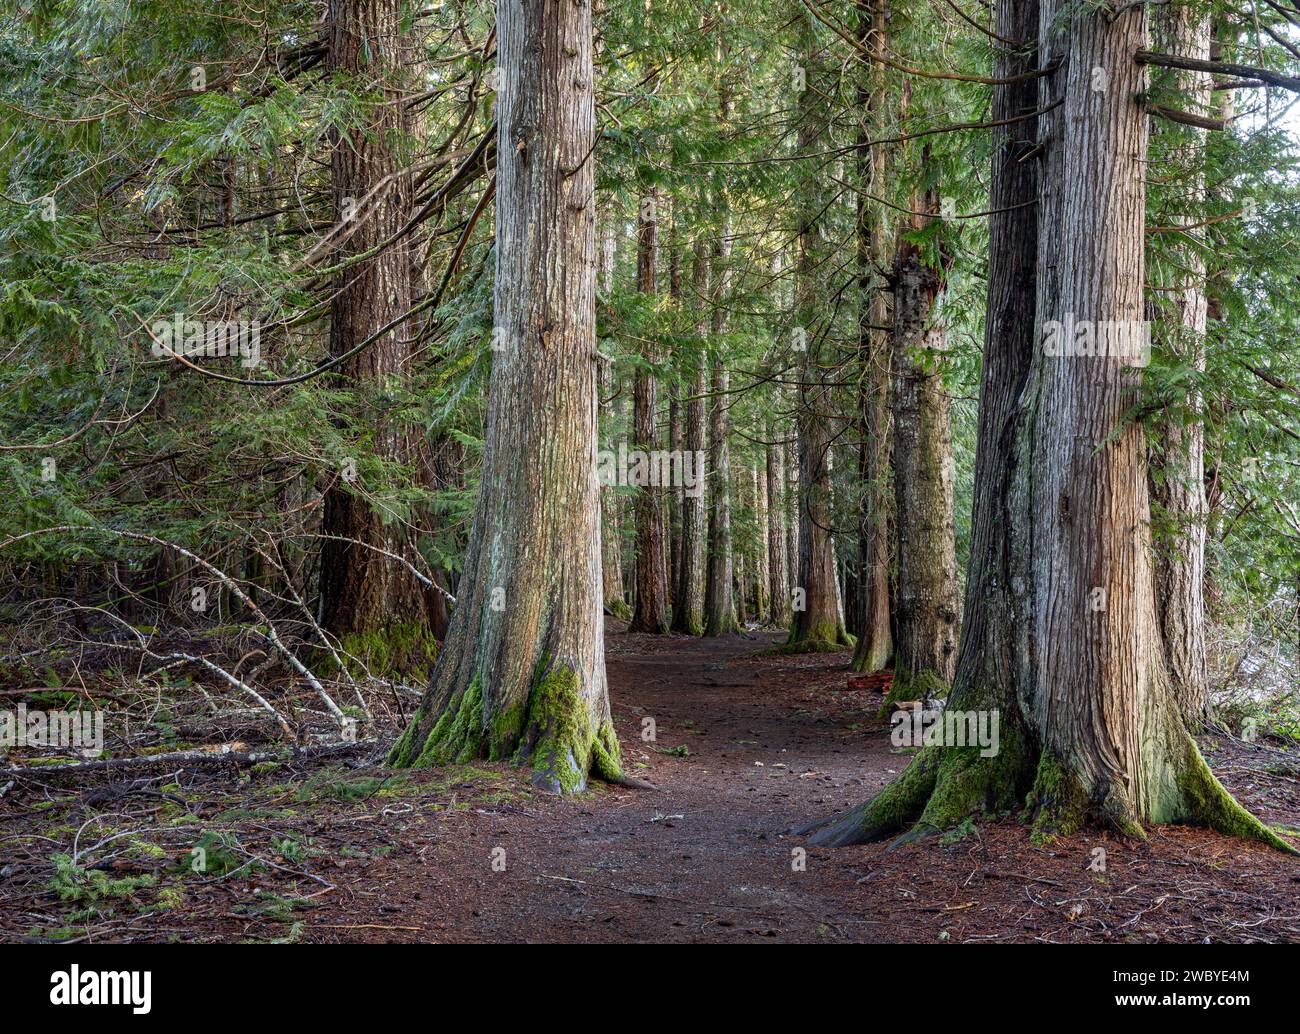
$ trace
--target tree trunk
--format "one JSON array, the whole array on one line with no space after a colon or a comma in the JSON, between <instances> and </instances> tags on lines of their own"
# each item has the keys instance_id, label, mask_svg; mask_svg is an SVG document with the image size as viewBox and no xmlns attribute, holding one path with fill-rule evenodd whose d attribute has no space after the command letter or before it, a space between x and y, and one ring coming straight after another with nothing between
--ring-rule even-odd
<instances>
[{"instance_id":1,"label":"tree trunk","mask_svg":"<svg viewBox=\"0 0 1300 1034\"><path fill-rule=\"evenodd\" d=\"M336 141L331 154L335 217L346 235L335 257L344 260L373 251L405 224L410 215L412 187L396 138L408 129L404 106L399 102L409 77L402 35L401 6L396 0L333 1L329 10L329 66L377 95L373 122ZM381 512L349 483L349 471L325 491L320 585L322 627L342 639L345 650L366 651L373 638L401 626L425 627L422 588L405 567L376 550L403 553L401 534L384 524ZM346 267L337 277L331 308L330 354L343 355L409 310L412 301L410 248L400 243ZM401 375L410 348L403 342L411 331L400 325L340 366L339 381L363 393ZM407 430L379 422L373 449L387 461L410 462L414 452Z\"/></svg>"},{"instance_id":2,"label":"tree trunk","mask_svg":"<svg viewBox=\"0 0 1300 1034\"><path fill-rule=\"evenodd\" d=\"M675 612L678 606L676 593L681 577L681 534L684 491L683 479L676 479L667 491L668 512L666 528L669 546L666 594L670 612ZM680 455L683 444L681 378L674 378L669 404L668 427L669 451L674 456ZM670 243L669 292L675 319L681 308L681 255L675 237Z\"/></svg>"},{"instance_id":3,"label":"tree trunk","mask_svg":"<svg viewBox=\"0 0 1300 1034\"><path fill-rule=\"evenodd\" d=\"M784 649L789 651L836 650L850 644L840 609L832 524L832 503L830 477L832 424L829 362L823 363L821 352L828 336L822 333L820 304L822 247L819 226L825 205L819 177L806 169L797 196L798 222L794 306L800 342L804 346L797 427L799 462L799 552L792 629ZM810 154L824 146L828 120L821 50L811 15L801 11L801 52L805 65L804 88L799 97L798 154Z\"/></svg>"},{"instance_id":4,"label":"tree trunk","mask_svg":"<svg viewBox=\"0 0 1300 1034\"><path fill-rule=\"evenodd\" d=\"M1064 60L1054 74L1044 78L1038 104L1016 83L995 88L995 120L1064 101L1039 119L1043 180L1037 208L1038 271L1035 321L1027 322L1024 257L1031 238L1023 219L1033 192L1023 165L1027 119L1000 128L995 152L989 307L977 470L1009 473L977 482L967 630L949 709L997 709L1006 718L998 749L989 758L968 747L925 746L901 777L870 802L816 828L814 844L842 844L880 838L914 823L913 837L950 827L971 813L1012 808L1032 782L1028 801L1038 835L1069 834L1091 819L1122 833L1142 835L1142 822L1188 822L1291 849L1229 796L1207 767L1183 722L1167 673L1155 605L1142 429L1124 420L1140 381L1132 359L1110 355L1067 355L1049 341L1052 320L1112 320L1140 326L1143 308L1145 110L1140 103L1145 77L1132 56L1146 41L1144 8L1113 14L1081 8L1067 11L1046 0L1037 32L1044 68ZM995 29L1004 38L1031 38L1030 3L1000 0ZM994 72L1003 79L1038 67L1032 55L1000 50ZM1100 69L1106 89L1094 90Z\"/></svg>"},{"instance_id":5,"label":"tree trunk","mask_svg":"<svg viewBox=\"0 0 1300 1034\"><path fill-rule=\"evenodd\" d=\"M630 620L631 614L624 597L621 555L622 549L619 500L612 486L601 486L601 525L603 592L603 605L610 613L623 620ZM603 425L603 440L607 449L616 450L614 438L619 422L613 401L620 393L620 385L612 360L601 364L600 387L600 412ZM605 223L600 230L600 270L599 289L607 306L612 304L618 221L614 212L606 213Z\"/></svg>"},{"instance_id":6,"label":"tree trunk","mask_svg":"<svg viewBox=\"0 0 1300 1034\"><path fill-rule=\"evenodd\" d=\"M888 666L894 654L890 588L891 512L894 498L890 490L891 416L889 388L892 350L888 330L890 316L886 284L875 270L884 265L886 244L885 221L880 205L859 195L857 227L859 295L859 350L863 367L859 391L859 424L861 439L858 468L863 497L859 527L857 617L858 641L850 667L857 672L876 672ZM883 67L860 70L871 81L869 90L865 82L858 92L867 117L859 138L858 175L866 190L878 197L885 192L887 150L881 146L865 147L868 136L884 122L886 95ZM861 37L867 50L882 57L887 49L888 0L879 0L860 8Z\"/></svg>"},{"instance_id":7,"label":"tree trunk","mask_svg":"<svg viewBox=\"0 0 1300 1034\"><path fill-rule=\"evenodd\" d=\"M752 469L753 491L755 514L756 544L755 548L756 566L754 579L755 593L755 620L761 624L767 624L771 617L769 590L771 579L771 560L767 530L769 524L768 513L767 482L765 473L756 464Z\"/></svg>"},{"instance_id":8,"label":"tree trunk","mask_svg":"<svg viewBox=\"0 0 1300 1034\"><path fill-rule=\"evenodd\" d=\"M1194 727L1208 717L1208 691L1206 665L1205 557L1208 511L1205 489L1203 405L1199 389L1193 388L1188 404L1193 419L1165 419L1159 435L1162 446L1151 459L1163 476L1152 479L1153 498L1165 533L1157 539L1156 568L1160 617L1168 671L1185 716ZM1159 293L1169 303L1156 328L1171 356L1201 372L1205 369L1205 337L1207 326L1205 243L1178 237L1170 270L1154 269L1152 279L1170 290ZM1162 10L1157 14L1163 51L1208 60L1211 34L1209 13L1179 4ZM1180 176L1180 190L1189 193L1184 222L1194 224L1200 219L1205 190L1200 168L1204 155L1204 129L1164 125L1161 129L1188 142L1172 149L1171 164ZM1211 115L1212 83L1209 74L1170 71L1183 99L1181 109L1203 115Z\"/></svg>"},{"instance_id":9,"label":"tree trunk","mask_svg":"<svg viewBox=\"0 0 1300 1034\"><path fill-rule=\"evenodd\" d=\"M678 565L678 583L675 590L672 623L672 631L698 636L704 632L705 560L705 532L706 528L704 487L707 481L702 470L696 470L697 482L692 494L684 494L682 502L681 533L681 553ZM706 432L707 356L700 354L694 368L692 385L685 408L684 449L694 456L701 456L707 449ZM709 296L709 264L702 242L695 246L693 277L696 285L695 297L704 298Z\"/></svg>"},{"instance_id":10,"label":"tree trunk","mask_svg":"<svg viewBox=\"0 0 1300 1034\"><path fill-rule=\"evenodd\" d=\"M731 470L729 446L730 422L729 376L718 339L725 329L726 262L730 253L730 242L725 233L713 246L711 283L714 296L711 351L712 357L709 410L709 480L712 490L709 494L708 517L708 557L705 593L705 636L718 636L739 630L733 591L733 568L731 526ZM724 100L724 113L728 106Z\"/></svg>"},{"instance_id":11,"label":"tree trunk","mask_svg":"<svg viewBox=\"0 0 1300 1034\"><path fill-rule=\"evenodd\" d=\"M668 632L665 560L665 535L661 487L646 484L637 492L636 515L637 559L635 605L629 631L658 634ZM634 448L649 453L657 449L656 407L657 403L657 388L654 374L645 366L656 358L649 343L642 343L642 363L635 375L634 408ZM642 200L638 214L638 291L652 297L655 293L655 270L657 239L656 193L652 188Z\"/></svg>"},{"instance_id":12,"label":"tree trunk","mask_svg":"<svg viewBox=\"0 0 1300 1034\"><path fill-rule=\"evenodd\" d=\"M893 273L893 459L897 548L897 594L895 676L889 702L946 696L955 669L958 625L953 509L953 466L949 401L943 385L943 356L947 334L937 310L943 288L943 269L924 262L919 247L900 234ZM929 191L923 201L913 196L912 209L938 214L938 194ZM921 230L924 220L913 215L911 230Z\"/></svg>"},{"instance_id":13,"label":"tree trunk","mask_svg":"<svg viewBox=\"0 0 1300 1034\"><path fill-rule=\"evenodd\" d=\"M786 516L784 446L779 440L775 418L769 418L766 425L765 470L767 506L767 527L759 532L767 534L769 559L769 581L770 619L772 624L779 627L788 627L791 618ZM776 391L773 398L773 411L778 410L780 393Z\"/></svg>"},{"instance_id":14,"label":"tree trunk","mask_svg":"<svg viewBox=\"0 0 1300 1034\"><path fill-rule=\"evenodd\" d=\"M474 525L449 636L420 709L389 757L396 766L415 766L486 757L533 765L533 784L553 792L581 792L590 775L621 779L618 746L610 715L604 661L599 492L595 460L597 433L595 302L594 116L591 7L573 0L502 2L498 9L499 122L509 141L498 160L495 320L505 347L494 355L479 494Z\"/></svg>"}]
</instances>

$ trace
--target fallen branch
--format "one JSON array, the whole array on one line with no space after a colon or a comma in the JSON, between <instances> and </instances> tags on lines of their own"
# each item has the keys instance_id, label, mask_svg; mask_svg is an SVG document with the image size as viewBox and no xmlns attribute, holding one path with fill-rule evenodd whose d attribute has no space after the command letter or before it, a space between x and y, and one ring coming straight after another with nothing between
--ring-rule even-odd
<instances>
[{"instance_id":1,"label":"fallen branch","mask_svg":"<svg viewBox=\"0 0 1300 1034\"><path fill-rule=\"evenodd\" d=\"M173 764L181 761L181 768L215 764L254 764L264 761L277 761L286 762L318 759L322 757L350 753L379 744L377 739L353 743L337 744L297 751L290 755L281 750L252 752L186 750L146 756L127 757L60 765L17 766L0 770L0 776L14 776L24 778L54 776L70 773L81 774L98 771L145 768L158 764Z\"/></svg>"}]
</instances>

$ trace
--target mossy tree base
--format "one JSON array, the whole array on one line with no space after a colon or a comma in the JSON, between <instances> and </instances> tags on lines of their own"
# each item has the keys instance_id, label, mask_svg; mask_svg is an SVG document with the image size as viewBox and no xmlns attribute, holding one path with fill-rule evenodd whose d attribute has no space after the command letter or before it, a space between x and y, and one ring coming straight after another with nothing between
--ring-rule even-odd
<instances>
[{"instance_id":1,"label":"mossy tree base","mask_svg":"<svg viewBox=\"0 0 1300 1034\"><path fill-rule=\"evenodd\" d=\"M948 698L949 686L938 673L928 670L913 673L903 668L895 670L895 676L889 691L877 713L877 717L886 718L892 714L899 704L914 701L931 701Z\"/></svg>"},{"instance_id":2,"label":"mossy tree base","mask_svg":"<svg viewBox=\"0 0 1300 1034\"><path fill-rule=\"evenodd\" d=\"M837 816L801 829L812 846L839 847L896 837L899 844L951 830L971 816L1000 816L1012 812L1022 800L1035 843L1048 843L1093 825L1130 837L1146 838L1143 827L1123 790L1112 787L1089 794L1053 753L1034 751L1018 727L1004 727L999 754L983 758L978 747L924 747L905 771L871 800ZM1171 780L1171 792L1148 822L1185 824L1209 828L1229 836L1260 842L1294 855L1297 851L1237 802L1217 780L1189 735L1180 743L1182 772Z\"/></svg>"},{"instance_id":3,"label":"mossy tree base","mask_svg":"<svg viewBox=\"0 0 1300 1034\"><path fill-rule=\"evenodd\" d=\"M860 637L855 652L850 664L850 670L858 674L871 674L889 669L892 657L892 651L881 648L872 649L864 649Z\"/></svg>"},{"instance_id":4,"label":"mossy tree base","mask_svg":"<svg viewBox=\"0 0 1300 1034\"><path fill-rule=\"evenodd\" d=\"M792 630L786 642L775 648L774 652L780 654L793 654L827 652L839 652L856 646L857 639L847 632L842 624L828 624L812 625L805 633L796 637L796 632Z\"/></svg>"},{"instance_id":5,"label":"mossy tree base","mask_svg":"<svg viewBox=\"0 0 1300 1034\"><path fill-rule=\"evenodd\" d=\"M611 721L594 722L579 692L576 675L569 669L557 669L536 677L527 698L485 716L481 683L476 680L444 709L422 740L417 739L427 724L427 716L419 712L390 752L388 763L396 767L425 767L468 762L482 758L533 768L532 784L543 790L561 795L585 792L589 775L610 782L623 782L619 745Z\"/></svg>"}]
</instances>

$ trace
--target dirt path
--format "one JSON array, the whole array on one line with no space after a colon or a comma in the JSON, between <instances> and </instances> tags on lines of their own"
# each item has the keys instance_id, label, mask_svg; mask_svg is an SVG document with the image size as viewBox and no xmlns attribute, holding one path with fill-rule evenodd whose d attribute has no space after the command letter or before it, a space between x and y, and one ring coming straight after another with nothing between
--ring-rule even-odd
<instances>
[{"instance_id":1,"label":"dirt path","mask_svg":"<svg viewBox=\"0 0 1300 1034\"><path fill-rule=\"evenodd\" d=\"M611 697L627 771L659 787L654 793L595 784L587 795L563 799L534 791L526 771L488 762L397 772L362 756L208 765L159 760L157 768L108 769L75 782L36 770L0 795L0 941L494 941L573 942L757 941L1300 941L1300 862L1276 852L1197 830L1157 826L1144 843L1091 832L1036 845L1016 816L983 816L949 836L891 850L884 843L833 850L808 848L788 830L870 798L907 765L910 753L893 749L875 690L848 690L845 654L772 656L776 634L705 639L627 635L615 627L606 638ZM1287 835L1300 833L1300 750L1207 736L1201 745L1220 779L1252 810ZM652 720L654 742L641 738Z\"/></svg>"},{"instance_id":2,"label":"dirt path","mask_svg":"<svg viewBox=\"0 0 1300 1034\"><path fill-rule=\"evenodd\" d=\"M868 797L904 767L909 757L892 749L886 725L874 718L879 694L845 689L845 655L763 656L776 635L697 639L613 635L607 640L611 696L627 769L661 788L659 793L602 788L576 801L529 795L521 776L517 792L478 800L471 783L459 788L470 802L388 818L397 850L339 889L333 922L314 915L306 935L312 940L613 941L1139 940L1300 939L1300 868L1274 853L1193 830L1160 829L1147 844L1118 842L1101 835L1036 848L1014 820L986 824L960 840L886 851L882 845L806 853L806 868L795 864L802 841L788 830ZM1295 823L1300 782L1293 778L1271 820ZM642 742L644 719L654 719L656 743ZM1095 869L1098 846L1105 850L1106 870Z\"/></svg>"}]
</instances>

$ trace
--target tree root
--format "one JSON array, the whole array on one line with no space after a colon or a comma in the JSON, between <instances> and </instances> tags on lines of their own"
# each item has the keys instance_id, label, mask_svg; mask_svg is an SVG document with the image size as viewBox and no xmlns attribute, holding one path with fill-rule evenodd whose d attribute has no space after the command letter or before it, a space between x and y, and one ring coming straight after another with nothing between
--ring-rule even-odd
<instances>
[{"instance_id":1,"label":"tree root","mask_svg":"<svg viewBox=\"0 0 1300 1034\"><path fill-rule=\"evenodd\" d=\"M879 841L903 829L922 813L934 790L939 770L937 753L924 748L902 774L866 803L832 818L818 822L799 830L799 834L809 834L809 846L836 847Z\"/></svg>"}]
</instances>

